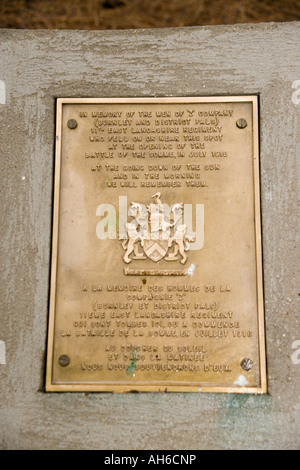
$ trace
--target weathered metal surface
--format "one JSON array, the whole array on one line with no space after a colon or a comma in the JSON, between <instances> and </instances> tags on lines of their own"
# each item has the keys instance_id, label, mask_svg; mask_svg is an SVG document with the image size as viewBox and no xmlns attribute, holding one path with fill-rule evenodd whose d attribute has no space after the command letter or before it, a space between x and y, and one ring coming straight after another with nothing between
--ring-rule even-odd
<instances>
[{"instance_id":1,"label":"weathered metal surface","mask_svg":"<svg viewBox=\"0 0 300 470\"><path fill-rule=\"evenodd\" d=\"M59 99L57 105L57 132L52 267L46 391L200 391L252 393L266 393L260 216L257 96L234 97L109 99Z\"/></svg>"}]
</instances>

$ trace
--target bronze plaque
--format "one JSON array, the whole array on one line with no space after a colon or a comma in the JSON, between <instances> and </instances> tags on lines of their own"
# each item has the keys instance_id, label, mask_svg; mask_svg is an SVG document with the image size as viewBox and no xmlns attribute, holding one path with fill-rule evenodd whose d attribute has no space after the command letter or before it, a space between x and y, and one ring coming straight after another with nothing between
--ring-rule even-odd
<instances>
[{"instance_id":1,"label":"bronze plaque","mask_svg":"<svg viewBox=\"0 0 300 470\"><path fill-rule=\"evenodd\" d=\"M57 99L57 123L51 283L46 391L105 391L118 392L145 391L266 393L259 179L258 108L256 96L198 98Z\"/></svg>"}]
</instances>

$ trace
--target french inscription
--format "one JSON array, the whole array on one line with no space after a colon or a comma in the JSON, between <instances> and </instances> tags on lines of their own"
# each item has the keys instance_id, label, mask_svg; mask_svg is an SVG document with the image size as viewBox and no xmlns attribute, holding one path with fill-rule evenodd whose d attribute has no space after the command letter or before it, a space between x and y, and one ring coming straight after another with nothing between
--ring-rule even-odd
<instances>
[{"instance_id":1,"label":"french inscription","mask_svg":"<svg viewBox=\"0 0 300 470\"><path fill-rule=\"evenodd\" d=\"M234 384L243 373L245 387L237 391L265 392L261 271L258 194L257 111L255 97L221 98L215 99L192 98L112 100L82 100L62 99L58 101L56 162L52 269L47 374L46 390L120 391L141 390L199 391L231 391L239 388ZM241 368L241 362L246 356L254 364L247 372ZM65 354L71 359L67 366L61 367L57 358ZM242 119L248 124L241 129L236 125L237 119ZM77 122L77 127L67 127L71 119Z\"/></svg>"}]
</instances>

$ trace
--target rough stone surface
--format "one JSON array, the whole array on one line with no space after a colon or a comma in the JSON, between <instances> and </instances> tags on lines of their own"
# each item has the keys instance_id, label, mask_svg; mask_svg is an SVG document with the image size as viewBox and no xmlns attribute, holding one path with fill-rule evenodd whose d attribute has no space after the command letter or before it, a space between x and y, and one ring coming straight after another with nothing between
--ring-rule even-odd
<instances>
[{"instance_id":1,"label":"rough stone surface","mask_svg":"<svg viewBox=\"0 0 300 470\"><path fill-rule=\"evenodd\" d=\"M1 267L2 271L0 340L1 344L0 373L1 394L0 409L0 449L299 449L300 419L299 238L300 118L300 81L300 23L269 24L253 25L117 31L112 32L0 30L0 48L1 236ZM268 392L266 396L223 394L121 394L43 393L44 379L48 305L54 148L55 97L71 97L202 96L260 94L261 184L266 337L267 341Z\"/></svg>"}]
</instances>

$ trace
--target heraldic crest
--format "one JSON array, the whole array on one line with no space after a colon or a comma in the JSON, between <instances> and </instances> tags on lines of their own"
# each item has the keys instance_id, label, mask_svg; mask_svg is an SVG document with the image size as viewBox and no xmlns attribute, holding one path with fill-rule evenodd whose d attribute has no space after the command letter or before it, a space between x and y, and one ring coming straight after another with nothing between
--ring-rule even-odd
<instances>
[{"instance_id":1,"label":"heraldic crest","mask_svg":"<svg viewBox=\"0 0 300 470\"><path fill-rule=\"evenodd\" d=\"M180 260L180 264L185 264L187 260L187 252L190 247L189 243L195 239L187 234L187 225L182 223L183 217L184 203L174 203L171 207L161 201L161 193L158 192L152 196L154 202L146 206L143 204L132 202L128 212L134 219L126 224L127 239L121 241L123 249L126 250L123 259L125 263L129 263L133 260L149 259L155 262L162 260L169 261Z\"/></svg>"}]
</instances>

